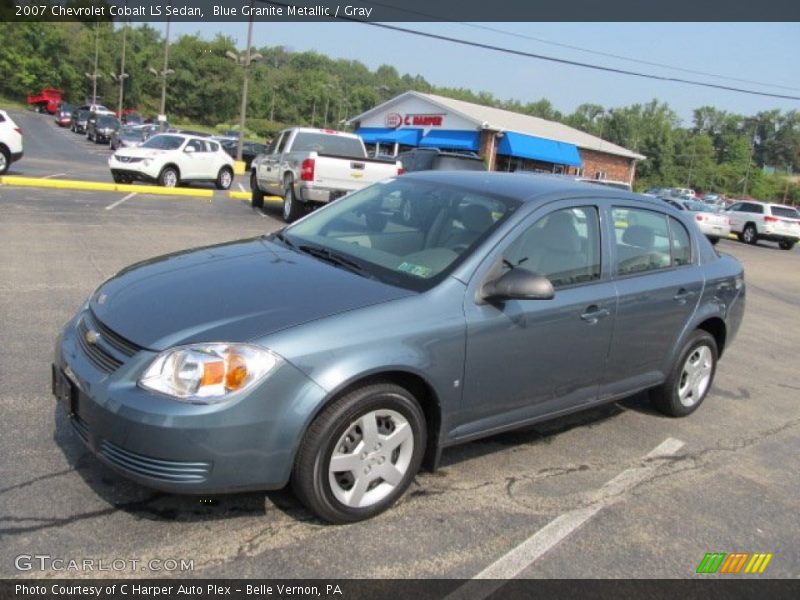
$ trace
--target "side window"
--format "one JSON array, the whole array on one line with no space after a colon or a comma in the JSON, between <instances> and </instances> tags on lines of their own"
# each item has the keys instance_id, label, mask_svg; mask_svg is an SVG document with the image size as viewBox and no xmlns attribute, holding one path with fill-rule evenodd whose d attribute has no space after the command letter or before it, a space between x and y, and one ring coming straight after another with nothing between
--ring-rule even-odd
<instances>
[{"instance_id":1,"label":"side window","mask_svg":"<svg viewBox=\"0 0 800 600\"><path fill-rule=\"evenodd\" d=\"M730 211L737 212L741 211L742 207L742 203L738 203L734 204L727 209Z\"/></svg>"},{"instance_id":2,"label":"side window","mask_svg":"<svg viewBox=\"0 0 800 600\"><path fill-rule=\"evenodd\" d=\"M278 143L276 153L280 154L283 153L289 139L291 135L291 131L288 131L283 133Z\"/></svg>"},{"instance_id":3,"label":"side window","mask_svg":"<svg viewBox=\"0 0 800 600\"><path fill-rule=\"evenodd\" d=\"M191 139L187 144L187 148L191 147L194 148L195 152L204 152L205 148L203 142L199 140L195 139Z\"/></svg>"},{"instance_id":4,"label":"side window","mask_svg":"<svg viewBox=\"0 0 800 600\"><path fill-rule=\"evenodd\" d=\"M670 238L666 214L654 211L628 208L624 209L614 208L611 213L614 224L617 261L616 270L619 275L626 275L671 267Z\"/></svg>"},{"instance_id":5,"label":"side window","mask_svg":"<svg viewBox=\"0 0 800 600\"><path fill-rule=\"evenodd\" d=\"M216 152L219 150L219 146L216 142L207 141L206 144L209 152Z\"/></svg>"},{"instance_id":6,"label":"side window","mask_svg":"<svg viewBox=\"0 0 800 600\"><path fill-rule=\"evenodd\" d=\"M673 266L677 266L688 265L692 263L691 239L687 230L677 219L670 217L669 219L671 238L671 248L672 262Z\"/></svg>"},{"instance_id":7,"label":"side window","mask_svg":"<svg viewBox=\"0 0 800 600\"><path fill-rule=\"evenodd\" d=\"M519 266L548 278L555 288L598 280L601 272L601 256L600 233L598 213L596 207L584 206L555 211L541 218L515 240L507 250L504 257L507 269Z\"/></svg>"},{"instance_id":8,"label":"side window","mask_svg":"<svg viewBox=\"0 0 800 600\"><path fill-rule=\"evenodd\" d=\"M764 206L762 205L752 204L754 205L751 205L752 209L752 213L753 212L757 214L763 214L764 212Z\"/></svg>"}]
</instances>

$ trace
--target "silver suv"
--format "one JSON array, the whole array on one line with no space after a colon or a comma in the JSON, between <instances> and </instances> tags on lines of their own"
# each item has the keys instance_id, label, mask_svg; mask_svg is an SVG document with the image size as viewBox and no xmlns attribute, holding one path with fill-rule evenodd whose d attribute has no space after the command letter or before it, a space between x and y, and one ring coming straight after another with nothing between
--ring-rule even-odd
<instances>
[{"instance_id":1,"label":"silver suv","mask_svg":"<svg viewBox=\"0 0 800 600\"><path fill-rule=\"evenodd\" d=\"M760 240L777 242L782 250L791 250L800 238L800 215L796 209L792 207L778 204L771 204L752 201L739 201L728 208L728 213L730 217L731 232L736 233L740 241L750 244L755 244Z\"/></svg>"}]
</instances>

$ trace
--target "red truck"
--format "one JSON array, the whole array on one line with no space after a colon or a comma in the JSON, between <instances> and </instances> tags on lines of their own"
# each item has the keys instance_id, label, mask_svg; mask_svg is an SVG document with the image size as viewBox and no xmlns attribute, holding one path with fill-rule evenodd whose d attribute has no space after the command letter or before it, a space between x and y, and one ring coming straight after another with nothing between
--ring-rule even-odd
<instances>
[{"instance_id":1,"label":"red truck","mask_svg":"<svg viewBox=\"0 0 800 600\"><path fill-rule=\"evenodd\" d=\"M35 112L47 112L54 115L63 97L63 91L55 88L44 88L38 95L27 95L27 104L32 105Z\"/></svg>"}]
</instances>

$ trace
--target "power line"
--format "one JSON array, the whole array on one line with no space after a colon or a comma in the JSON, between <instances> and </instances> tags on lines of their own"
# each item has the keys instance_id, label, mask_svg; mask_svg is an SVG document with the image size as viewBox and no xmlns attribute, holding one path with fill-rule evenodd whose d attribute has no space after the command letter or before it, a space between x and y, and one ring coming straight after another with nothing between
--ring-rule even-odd
<instances>
[{"instance_id":1,"label":"power line","mask_svg":"<svg viewBox=\"0 0 800 600\"><path fill-rule=\"evenodd\" d=\"M459 22L460 25L485 30L510 36L574 50L645 65L665 68L682 72L711 77L724 80L734 81L788 90L800 91L800 88L733 77L680 67L663 63L654 62L586 48L539 38L488 26L464 22Z\"/></svg>"},{"instance_id":2,"label":"power line","mask_svg":"<svg viewBox=\"0 0 800 600\"><path fill-rule=\"evenodd\" d=\"M654 80L680 83L759 96L800 101L800 96L794 96L765 92L679 78L644 73L560 58L523 51L436 34L411 29L383 23L369 22L347 17L339 17L339 19L433 39L520 56L606 72L632 76Z\"/></svg>"}]
</instances>

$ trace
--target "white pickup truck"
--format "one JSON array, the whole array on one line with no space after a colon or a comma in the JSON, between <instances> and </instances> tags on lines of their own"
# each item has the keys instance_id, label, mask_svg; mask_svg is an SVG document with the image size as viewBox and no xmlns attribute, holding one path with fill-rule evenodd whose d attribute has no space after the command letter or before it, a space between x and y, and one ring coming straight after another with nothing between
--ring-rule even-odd
<instances>
[{"instance_id":1,"label":"white pickup truck","mask_svg":"<svg viewBox=\"0 0 800 600\"><path fill-rule=\"evenodd\" d=\"M258 156L253 160L250 173L251 203L254 208L262 208L265 195L283 196L283 216L285 221L292 222L301 216L307 208L326 203L373 183L402 173L402 163L368 158L362 140L354 134L325 129L301 128L291 128L281 132L269 145L265 153Z\"/></svg>"}]
</instances>

